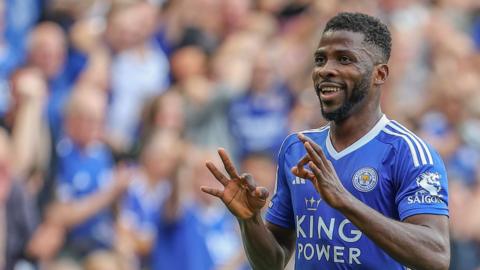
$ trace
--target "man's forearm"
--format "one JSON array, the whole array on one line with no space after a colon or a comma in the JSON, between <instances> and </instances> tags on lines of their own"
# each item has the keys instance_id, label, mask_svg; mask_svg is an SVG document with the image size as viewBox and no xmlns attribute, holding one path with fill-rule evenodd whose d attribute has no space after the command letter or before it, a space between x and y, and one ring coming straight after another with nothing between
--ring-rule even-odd
<instances>
[{"instance_id":1,"label":"man's forearm","mask_svg":"<svg viewBox=\"0 0 480 270\"><path fill-rule=\"evenodd\" d=\"M39 148L35 146L39 139L38 140L39 133L42 129L42 115L41 113L43 106L42 102L32 100L20 107L14 124L13 133L14 159L14 173L22 179L27 178L28 170L31 169L34 158L34 152Z\"/></svg>"},{"instance_id":2,"label":"man's forearm","mask_svg":"<svg viewBox=\"0 0 480 270\"><path fill-rule=\"evenodd\" d=\"M87 197L83 198L78 201L74 202L61 203L57 205L57 209L55 216L65 227L70 228L75 226L84 222L102 210L110 206L117 197L119 193L116 189L112 187L98 192Z\"/></svg>"},{"instance_id":3,"label":"man's forearm","mask_svg":"<svg viewBox=\"0 0 480 270\"><path fill-rule=\"evenodd\" d=\"M258 213L252 219L246 220L239 220L243 241L247 257L253 269L257 270L257 269L261 270L266 269L270 270L283 269L289 256L285 248L280 245L271 231L267 227Z\"/></svg>"},{"instance_id":4,"label":"man's forearm","mask_svg":"<svg viewBox=\"0 0 480 270\"><path fill-rule=\"evenodd\" d=\"M449 261L449 248L448 237L443 237L427 226L420 225L397 221L386 217L363 203L357 199L351 196L348 203L339 209L345 216L367 236L380 247L396 260L409 267L416 269L448 269Z\"/></svg>"}]
</instances>

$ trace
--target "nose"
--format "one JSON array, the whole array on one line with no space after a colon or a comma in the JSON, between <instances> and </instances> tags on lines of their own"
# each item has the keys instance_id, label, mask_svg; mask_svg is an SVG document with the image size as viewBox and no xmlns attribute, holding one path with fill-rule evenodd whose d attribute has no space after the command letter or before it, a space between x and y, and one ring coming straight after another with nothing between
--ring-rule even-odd
<instances>
[{"instance_id":1,"label":"nose","mask_svg":"<svg viewBox=\"0 0 480 270\"><path fill-rule=\"evenodd\" d=\"M332 61L328 61L322 66L318 66L314 68L313 73L314 79L315 77L323 79L332 78L338 76L338 70Z\"/></svg>"}]
</instances>

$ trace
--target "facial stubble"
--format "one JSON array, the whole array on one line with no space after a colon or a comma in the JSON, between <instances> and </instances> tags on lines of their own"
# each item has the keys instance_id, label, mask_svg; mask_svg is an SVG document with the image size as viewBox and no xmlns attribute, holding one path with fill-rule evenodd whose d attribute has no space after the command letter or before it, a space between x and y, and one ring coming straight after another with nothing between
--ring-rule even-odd
<instances>
[{"instance_id":1,"label":"facial stubble","mask_svg":"<svg viewBox=\"0 0 480 270\"><path fill-rule=\"evenodd\" d=\"M320 103L321 108L321 112L324 118L329 121L339 122L347 118L350 114L353 108L363 100L367 96L369 89L369 79L372 73L371 71L366 74L358 84L352 89L352 93L350 97L346 98L342 105L339 108L332 112L325 112L324 107L319 94L318 95Z\"/></svg>"}]
</instances>

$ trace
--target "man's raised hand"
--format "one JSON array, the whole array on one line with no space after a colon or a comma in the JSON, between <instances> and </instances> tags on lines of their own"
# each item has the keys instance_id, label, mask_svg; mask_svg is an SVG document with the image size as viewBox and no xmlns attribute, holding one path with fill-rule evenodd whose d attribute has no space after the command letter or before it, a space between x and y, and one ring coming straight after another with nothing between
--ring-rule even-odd
<instances>
[{"instance_id":1,"label":"man's raised hand","mask_svg":"<svg viewBox=\"0 0 480 270\"><path fill-rule=\"evenodd\" d=\"M332 163L327 159L320 146L309 138L300 133L299 132L298 137L305 147L307 154L298 162L296 166L292 168L292 173L297 176L302 178L309 179L313 184L315 188L320 194L323 199L330 205L335 208L341 207L348 200L347 196L352 195L345 189L337 175ZM307 163L310 170L304 168Z\"/></svg>"},{"instance_id":2,"label":"man's raised hand","mask_svg":"<svg viewBox=\"0 0 480 270\"><path fill-rule=\"evenodd\" d=\"M224 149L220 148L218 153L229 176L229 178L224 175L211 161L207 161L206 165L209 170L220 183L224 186L223 190L202 186L201 190L209 194L220 198L231 212L239 219L251 219L255 214L259 213L261 209L265 204L269 194L266 188L257 186L251 175L247 174L238 175L233 163Z\"/></svg>"}]
</instances>

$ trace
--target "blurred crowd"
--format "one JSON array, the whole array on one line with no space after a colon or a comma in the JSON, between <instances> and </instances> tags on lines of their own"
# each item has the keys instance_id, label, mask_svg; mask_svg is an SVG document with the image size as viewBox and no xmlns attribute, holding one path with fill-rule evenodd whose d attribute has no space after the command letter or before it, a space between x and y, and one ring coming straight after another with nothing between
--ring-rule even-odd
<instances>
[{"instance_id":1,"label":"blurred crowd","mask_svg":"<svg viewBox=\"0 0 480 270\"><path fill-rule=\"evenodd\" d=\"M476 0L151 0L0 0L0 269L124 270L145 269L159 270L168 269L249 269L236 222L219 200L200 193L199 185L218 185L203 165L207 159L219 163L215 150L220 146L228 150L241 170L250 172L259 184L265 186L273 193L276 153L286 135L292 132L315 128L325 124L312 85L313 53L326 21L340 11L358 11L377 16L389 25L393 39L389 82L383 89L383 109L389 118L397 120L419 134L435 147L444 158L449 176L452 253L451 269L480 269L480 37L480 2Z\"/></svg>"}]
</instances>

